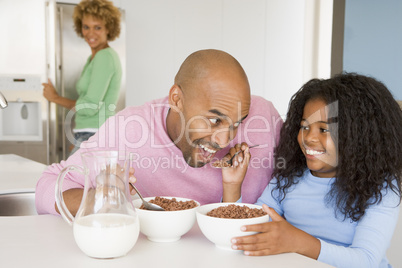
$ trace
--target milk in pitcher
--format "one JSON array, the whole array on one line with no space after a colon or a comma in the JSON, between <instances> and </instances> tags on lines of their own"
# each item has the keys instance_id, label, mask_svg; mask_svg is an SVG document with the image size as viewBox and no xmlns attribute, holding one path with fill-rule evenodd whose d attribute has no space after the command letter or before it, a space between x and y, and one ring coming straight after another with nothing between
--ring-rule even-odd
<instances>
[{"instance_id":1,"label":"milk in pitcher","mask_svg":"<svg viewBox=\"0 0 402 268\"><path fill-rule=\"evenodd\" d=\"M126 255L132 248L138 239L139 233L139 222L137 216L109 213L102 213L100 214L93 214L76 219L73 225L73 229L75 240L79 248L87 255L96 258L113 258Z\"/></svg>"}]
</instances>

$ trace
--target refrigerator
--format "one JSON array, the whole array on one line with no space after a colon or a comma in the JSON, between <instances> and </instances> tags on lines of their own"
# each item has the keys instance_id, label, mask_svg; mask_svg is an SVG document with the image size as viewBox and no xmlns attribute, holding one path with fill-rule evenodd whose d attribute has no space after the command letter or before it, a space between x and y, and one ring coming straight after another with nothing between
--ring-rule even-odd
<instances>
[{"instance_id":1,"label":"refrigerator","mask_svg":"<svg viewBox=\"0 0 402 268\"><path fill-rule=\"evenodd\" d=\"M91 53L90 48L83 38L79 37L76 33L73 27L73 11L76 4L69 4L57 2L47 2L46 7L47 74L51 80L60 95L72 99L77 99L77 94L75 86L79 78L87 59ZM74 120L70 120L71 114L69 110L53 103L48 103L48 143L49 163L59 162L67 158L72 148L73 126L70 122L74 122ZM120 36L109 44L119 55L122 67L122 76L120 93L117 105L116 112L117 112L125 107L126 65L125 60L126 56L125 39L126 24L125 23L125 14L124 10L120 9L122 15L121 20L121 31Z\"/></svg>"}]
</instances>

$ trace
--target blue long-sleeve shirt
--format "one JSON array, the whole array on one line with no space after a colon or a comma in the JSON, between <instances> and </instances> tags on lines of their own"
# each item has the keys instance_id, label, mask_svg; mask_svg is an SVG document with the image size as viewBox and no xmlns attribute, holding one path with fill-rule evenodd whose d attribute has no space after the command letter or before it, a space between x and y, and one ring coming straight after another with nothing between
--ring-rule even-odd
<instances>
[{"instance_id":1,"label":"blue long-sleeve shirt","mask_svg":"<svg viewBox=\"0 0 402 268\"><path fill-rule=\"evenodd\" d=\"M318 260L336 267L391 267L386 257L386 251L389 246L398 218L399 208L399 196L389 189L384 189L382 201L378 204L371 205L366 211L364 216L357 222L353 222L348 218L344 219L340 212L336 218L333 203L326 202L326 196L335 178L321 178L313 176L307 169L303 176L299 179L299 183L292 186L281 203L272 197L278 197L279 191L275 190L271 196L271 191L275 187L276 179L271 180L256 204L266 204L273 208L291 224L300 229L319 239L321 243L321 248Z\"/></svg>"}]
</instances>

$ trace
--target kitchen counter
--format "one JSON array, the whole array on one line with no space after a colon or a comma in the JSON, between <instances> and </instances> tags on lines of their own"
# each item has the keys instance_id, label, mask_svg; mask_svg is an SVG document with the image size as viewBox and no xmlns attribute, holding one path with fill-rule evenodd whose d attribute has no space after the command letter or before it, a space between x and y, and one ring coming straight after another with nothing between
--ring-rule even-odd
<instances>
[{"instance_id":1,"label":"kitchen counter","mask_svg":"<svg viewBox=\"0 0 402 268\"><path fill-rule=\"evenodd\" d=\"M144 235L140 234L137 242L133 248L126 256L114 259L96 259L86 256L75 243L72 228L61 217L50 215L37 215L35 216L7 217L0 217L0 235L1 239L0 248L0 262L2 267L83 267L87 268L118 267L173 267L177 268L202 267L228 267L232 268L263 267L300 268L333 267L295 253L280 254L271 256L253 257L243 255L241 251L221 250L204 237L196 222L191 230L178 241L169 243L158 243L149 241Z\"/></svg>"},{"instance_id":2,"label":"kitchen counter","mask_svg":"<svg viewBox=\"0 0 402 268\"><path fill-rule=\"evenodd\" d=\"M321 267L332 267L325 264L298 254L293 253L259 257L244 256L241 251L232 251L220 249L204 237L196 222L191 230L178 241L170 243L158 243L150 241L141 233L135 246L126 256L114 259L101 260L88 257L79 249L74 240L72 227L67 224L61 217L50 215L0 217L0 261L1 267L82 267L89 268L94 267L98 268L107 267L200 267L228 267L232 268L259 267L304 267L308 268ZM0 194L22 192L34 192L37 180L47 166L16 155L0 155Z\"/></svg>"},{"instance_id":3,"label":"kitchen counter","mask_svg":"<svg viewBox=\"0 0 402 268\"><path fill-rule=\"evenodd\" d=\"M40 176L45 169L46 165L25 158L17 155L11 154L0 155L0 194L12 193L29 192L35 192L36 184Z\"/></svg>"}]
</instances>

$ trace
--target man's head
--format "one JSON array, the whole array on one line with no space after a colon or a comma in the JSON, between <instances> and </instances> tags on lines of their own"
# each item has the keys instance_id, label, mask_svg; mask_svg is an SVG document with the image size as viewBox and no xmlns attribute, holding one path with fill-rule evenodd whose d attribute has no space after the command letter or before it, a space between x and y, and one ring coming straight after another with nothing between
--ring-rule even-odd
<instances>
[{"instance_id":1,"label":"man's head","mask_svg":"<svg viewBox=\"0 0 402 268\"><path fill-rule=\"evenodd\" d=\"M171 108L167 120L168 133L171 139L182 152L187 163L193 167L202 167L210 161L217 151L227 146L237 133L238 125L245 119L249 112L250 102L250 88L246 74L238 61L226 52L211 49L198 51L188 56L181 66L175 78L175 82L169 93L169 103Z\"/></svg>"}]
</instances>

